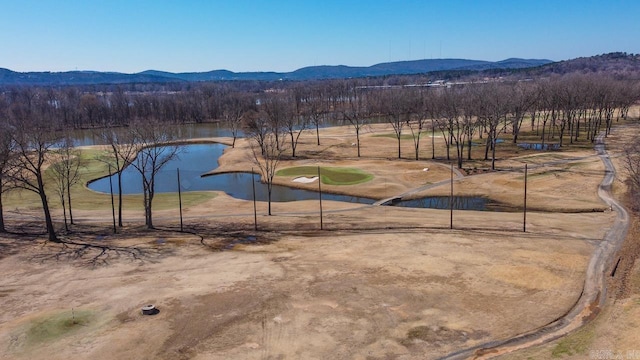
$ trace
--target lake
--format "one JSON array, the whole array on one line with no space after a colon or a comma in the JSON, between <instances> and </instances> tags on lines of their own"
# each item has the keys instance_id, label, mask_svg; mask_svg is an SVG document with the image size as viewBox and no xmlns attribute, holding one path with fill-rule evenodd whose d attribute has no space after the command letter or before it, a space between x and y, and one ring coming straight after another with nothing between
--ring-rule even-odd
<instances>
[{"instance_id":1,"label":"lake","mask_svg":"<svg viewBox=\"0 0 640 360\"><path fill-rule=\"evenodd\" d=\"M205 144L190 144L182 146L178 157L168 162L156 176L155 191L158 193L178 191L177 173L176 169L180 169L181 191L222 191L237 199L253 200L252 182L256 184L256 201L267 201L267 188L266 184L261 183L258 175L250 173L226 173L201 177L201 175L218 167L218 160L227 146L222 144L213 143ZM272 201L283 202L302 200L318 200L318 192L293 188L285 186L274 185L272 191ZM122 171L123 194L139 194L143 192L141 175L133 166L129 166ZM330 200L367 204L371 204L376 200L366 198L334 194L323 193L323 200ZM94 191L109 193L109 178L105 177L89 183L88 187ZM117 175L113 174L112 178L114 193L118 193Z\"/></svg>"}]
</instances>

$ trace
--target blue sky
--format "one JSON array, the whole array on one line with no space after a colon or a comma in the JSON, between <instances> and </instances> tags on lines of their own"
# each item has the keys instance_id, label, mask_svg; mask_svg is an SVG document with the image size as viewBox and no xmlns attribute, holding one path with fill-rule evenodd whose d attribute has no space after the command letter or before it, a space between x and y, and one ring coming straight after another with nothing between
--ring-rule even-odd
<instances>
[{"instance_id":1,"label":"blue sky","mask_svg":"<svg viewBox=\"0 0 640 360\"><path fill-rule=\"evenodd\" d=\"M336 65L367 66L382 62L431 58L461 58L493 61L513 57L561 60L616 51L640 53L640 0L504 0L438 0L369 0L365 1L303 0L185 0L181 1L147 0L0 0L0 67L18 71L49 71L90 70L132 73L152 69L176 72L203 71L226 69L234 71L290 71L309 65Z\"/></svg>"}]
</instances>

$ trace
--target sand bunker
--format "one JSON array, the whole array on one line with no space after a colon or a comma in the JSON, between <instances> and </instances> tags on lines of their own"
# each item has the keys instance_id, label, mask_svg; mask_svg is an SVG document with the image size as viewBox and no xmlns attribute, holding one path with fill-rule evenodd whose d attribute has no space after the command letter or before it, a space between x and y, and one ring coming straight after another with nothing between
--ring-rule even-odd
<instances>
[{"instance_id":1,"label":"sand bunker","mask_svg":"<svg viewBox=\"0 0 640 360\"><path fill-rule=\"evenodd\" d=\"M311 178L302 176L303 177L298 177L292 180L293 182L302 183L311 183L315 182L318 178L317 176Z\"/></svg>"}]
</instances>

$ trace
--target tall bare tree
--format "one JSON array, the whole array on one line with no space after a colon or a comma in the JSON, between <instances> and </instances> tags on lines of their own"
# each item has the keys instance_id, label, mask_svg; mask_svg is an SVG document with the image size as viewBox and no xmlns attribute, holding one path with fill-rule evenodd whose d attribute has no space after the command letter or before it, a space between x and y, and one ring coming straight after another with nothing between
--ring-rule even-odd
<instances>
[{"instance_id":1,"label":"tall bare tree","mask_svg":"<svg viewBox=\"0 0 640 360\"><path fill-rule=\"evenodd\" d=\"M631 203L633 210L637 211L640 210L640 139L636 136L624 146L624 168L628 176L627 182L630 195Z\"/></svg>"},{"instance_id":2,"label":"tall bare tree","mask_svg":"<svg viewBox=\"0 0 640 360\"><path fill-rule=\"evenodd\" d=\"M3 194L9 189L6 185L8 180L11 168L10 160L14 150L13 129L7 122L2 104L2 100L0 98L0 233L6 232L6 229L4 219L4 212L2 198Z\"/></svg>"},{"instance_id":3,"label":"tall bare tree","mask_svg":"<svg viewBox=\"0 0 640 360\"><path fill-rule=\"evenodd\" d=\"M415 154L415 160L419 160L420 144L421 136L427 125L427 120L430 116L433 103L433 95L428 89L420 91L413 100L411 113L412 115L407 124L411 132Z\"/></svg>"},{"instance_id":4,"label":"tall bare tree","mask_svg":"<svg viewBox=\"0 0 640 360\"><path fill-rule=\"evenodd\" d=\"M235 147L236 140L242 127L243 115L247 111L255 106L255 100L248 96L240 93L235 92L227 95L222 106L222 115L226 124L231 131L233 140L232 143L232 148Z\"/></svg>"},{"instance_id":5,"label":"tall bare tree","mask_svg":"<svg viewBox=\"0 0 640 360\"><path fill-rule=\"evenodd\" d=\"M266 115L263 111L247 110L243 115L243 120L245 132L247 136L257 142L258 148L263 151L264 145L265 139L270 130L269 122Z\"/></svg>"},{"instance_id":6,"label":"tall bare tree","mask_svg":"<svg viewBox=\"0 0 640 360\"><path fill-rule=\"evenodd\" d=\"M512 101L510 102L511 108L509 110L513 119L512 124L513 143L517 143L518 138L525 115L529 110L537 101L537 93L531 84L517 82L510 86Z\"/></svg>"},{"instance_id":7,"label":"tall bare tree","mask_svg":"<svg viewBox=\"0 0 640 360\"><path fill-rule=\"evenodd\" d=\"M59 242L55 231L45 187L44 174L47 164L50 160L52 148L61 140L48 108L51 104L39 102L38 94L27 88L19 96L19 100L13 103L10 109L10 125L14 128L11 141L16 145L12 162L14 169L10 172L10 179L16 187L31 191L38 195L41 201L44 214L48 240L54 242Z\"/></svg>"},{"instance_id":8,"label":"tall bare tree","mask_svg":"<svg viewBox=\"0 0 640 360\"><path fill-rule=\"evenodd\" d=\"M276 174L277 168L285 150L286 144L281 138L277 138L273 130L265 133L263 138L259 139L254 135L251 140L252 160L257 165L261 175L262 181L264 181L267 186L268 208L268 215L272 215L271 207L271 203L273 184L273 180Z\"/></svg>"},{"instance_id":9,"label":"tall bare tree","mask_svg":"<svg viewBox=\"0 0 640 360\"><path fill-rule=\"evenodd\" d=\"M330 100L329 98L326 84L322 84L314 86L306 95L303 110L304 116L308 117L310 124L315 127L317 145L320 146L320 139L319 130L320 126L326 118L330 111Z\"/></svg>"},{"instance_id":10,"label":"tall bare tree","mask_svg":"<svg viewBox=\"0 0 640 360\"><path fill-rule=\"evenodd\" d=\"M81 161L79 152L74 149L73 140L67 135L61 142L58 148L53 151L54 159L55 162L50 166L51 171L55 180L56 185L55 189L59 197L62 207L65 230L69 232L68 220L74 225L72 206L71 186L76 184L79 180ZM69 218L66 217L68 212Z\"/></svg>"},{"instance_id":11,"label":"tall bare tree","mask_svg":"<svg viewBox=\"0 0 640 360\"><path fill-rule=\"evenodd\" d=\"M356 135L357 157L361 157L360 146L360 133L363 127L367 125L366 121L369 115L369 109L366 96L359 82L355 81L345 82L342 85L340 95L342 117L354 128Z\"/></svg>"},{"instance_id":12,"label":"tall bare tree","mask_svg":"<svg viewBox=\"0 0 640 360\"><path fill-rule=\"evenodd\" d=\"M510 106L509 102L510 100L509 92L505 86L501 84L492 83L483 85L483 100L480 114L485 123L487 130L487 136L486 150L491 150L491 168L495 171L496 153L496 148L498 137L501 133L505 132L509 125L507 116L509 112ZM487 158L485 151L485 161Z\"/></svg>"},{"instance_id":13,"label":"tall bare tree","mask_svg":"<svg viewBox=\"0 0 640 360\"><path fill-rule=\"evenodd\" d=\"M131 162L134 158L138 149L135 140L135 132L125 128L112 128L108 127L100 130L99 135L104 142L110 147L110 156L100 160L109 164L115 170L117 179L118 189L118 226L123 227L123 195L122 172Z\"/></svg>"},{"instance_id":14,"label":"tall bare tree","mask_svg":"<svg viewBox=\"0 0 640 360\"><path fill-rule=\"evenodd\" d=\"M143 202L145 213L145 225L150 229L154 228L153 221L153 202L155 195L155 185L156 177L160 171L167 163L178 155L181 147L173 143L176 139L177 133L173 127L155 120L151 119L142 121L134 122L130 128L132 132L133 143L136 145L137 155L131 164L138 172L141 175L143 188Z\"/></svg>"},{"instance_id":15,"label":"tall bare tree","mask_svg":"<svg viewBox=\"0 0 640 360\"><path fill-rule=\"evenodd\" d=\"M268 93L261 100L261 111L265 114L269 124L270 132L275 138L275 144L280 147L281 141L281 136L284 129L286 120L291 114L291 104L285 94L275 93Z\"/></svg>"},{"instance_id":16,"label":"tall bare tree","mask_svg":"<svg viewBox=\"0 0 640 360\"><path fill-rule=\"evenodd\" d=\"M379 115L385 116L388 123L392 126L397 142L397 149L398 159L401 159L401 141L403 131L410 121L413 109L413 105L416 95L414 90L409 90L402 88L379 91L373 103Z\"/></svg>"},{"instance_id":17,"label":"tall bare tree","mask_svg":"<svg viewBox=\"0 0 640 360\"><path fill-rule=\"evenodd\" d=\"M296 151L301 134L306 130L309 125L309 118L306 113L304 101L302 97L297 94L294 97L285 98L286 103L285 108L285 117L283 123L283 129L289 136L289 143L292 153L292 157L296 158Z\"/></svg>"}]
</instances>

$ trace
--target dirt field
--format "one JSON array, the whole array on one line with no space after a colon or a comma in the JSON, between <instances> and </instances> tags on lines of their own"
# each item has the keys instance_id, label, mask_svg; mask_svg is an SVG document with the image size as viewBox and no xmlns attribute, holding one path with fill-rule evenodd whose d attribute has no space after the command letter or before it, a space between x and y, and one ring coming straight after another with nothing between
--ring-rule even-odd
<instances>
[{"instance_id":1,"label":"dirt field","mask_svg":"<svg viewBox=\"0 0 640 360\"><path fill-rule=\"evenodd\" d=\"M500 359L546 359L550 357L568 359L640 359L640 336L638 319L640 318L640 264L637 260L640 256L640 221L636 215L632 217L629 233L616 258L620 260L613 276L609 276L608 282L607 305L602 312L595 320L579 330L566 337L547 344L500 357ZM633 137L637 137L640 130L639 126L626 126L615 129L608 140L610 151L617 155L621 150L621 145L628 141ZM624 182L624 174L620 173L619 181L615 182L614 193L624 200L626 189ZM622 157L614 157L614 161L618 169L623 169Z\"/></svg>"},{"instance_id":2,"label":"dirt field","mask_svg":"<svg viewBox=\"0 0 640 360\"><path fill-rule=\"evenodd\" d=\"M185 209L187 228L198 235L176 233L176 209L157 211L156 222L161 231L140 230L141 212L127 211L124 235L109 234L109 209L84 210L76 214L79 224L68 245L45 243L37 236L28 239L12 235L0 238L0 304L0 357L11 359L324 359L432 359L484 342L502 339L542 326L563 315L579 298L590 253L609 227L614 216L595 194L604 171L601 163L590 148L568 152L542 153L522 150L512 157L501 153L500 171L455 178L455 194L486 196L517 209L522 206L524 162L529 164L528 203L527 232L522 233L522 212L454 211L454 230L449 229L450 211L366 206L325 201L323 230L319 230L318 204L314 201L273 204L274 216L265 216L266 204L259 204L259 233L253 233L253 204L222 194ZM323 190L383 198L413 191L411 197L448 194L450 170L446 164L412 160L410 139L403 143L407 159L395 160L395 139L378 135L392 131L377 124L363 138L362 159L355 158L352 130L348 127L324 129L322 147L315 147L313 134L303 138L299 160L284 162L281 167L307 164L356 167L375 175L371 182L350 187L327 186ZM218 171L246 170L251 167L246 144L225 152ZM141 316L140 307L154 303L161 311L155 316ZM424 159L430 159L430 139L424 139ZM277 178L278 182L293 185L289 178ZM637 312L637 303L628 305ZM8 222L17 218L11 213Z\"/></svg>"}]
</instances>

